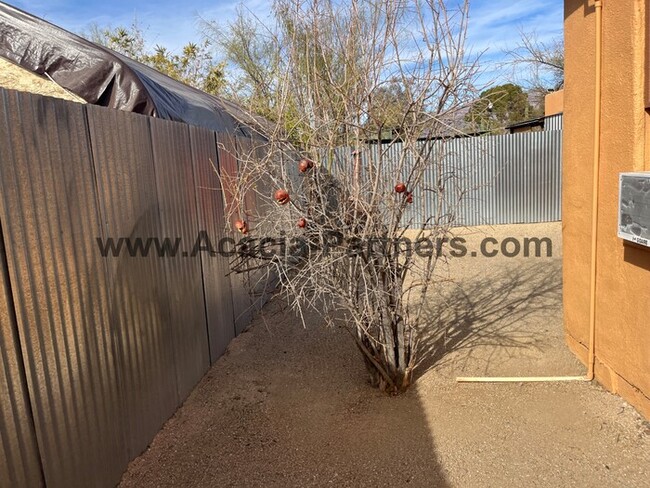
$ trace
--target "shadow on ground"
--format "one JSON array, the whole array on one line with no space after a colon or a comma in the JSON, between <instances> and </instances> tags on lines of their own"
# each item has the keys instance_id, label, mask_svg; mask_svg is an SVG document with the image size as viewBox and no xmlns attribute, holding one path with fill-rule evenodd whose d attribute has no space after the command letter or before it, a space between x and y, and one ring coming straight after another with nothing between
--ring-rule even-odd
<instances>
[{"instance_id":1,"label":"shadow on ground","mask_svg":"<svg viewBox=\"0 0 650 488\"><path fill-rule=\"evenodd\" d=\"M226 355L214 365L182 407L157 436L147 451L130 465L122 480L122 487L220 486L255 487L361 486L374 487L414 486L446 488L449 484L439 463L433 438L418 393L414 390L398 397L389 397L370 387L361 357L345 329L327 329L314 317L305 330L296 318L271 304L265 310L265 321L257 316L253 327L233 341Z\"/></svg>"},{"instance_id":2,"label":"shadow on ground","mask_svg":"<svg viewBox=\"0 0 650 488\"><path fill-rule=\"evenodd\" d=\"M414 486L420 487L619 486L646 486L650 471L650 431L630 407L592 382L561 383L457 384L452 377L458 374L541 375L578 373L584 369L566 349L563 337L560 280L560 255L541 260L457 260L448 270L456 283L429 296L428 325L421 347L425 360L420 366L421 376L409 392L394 398L379 393L367 384L365 368L355 346L344 329L326 329L316 317L308 318L306 329L290 314L272 305L255 319L253 327L233 341L226 354L210 370L177 413L170 419L145 453L131 463L121 482L124 487L230 486L235 487L391 487ZM502 235L550 235L559 243L560 223L504 228Z\"/></svg>"},{"instance_id":3,"label":"shadow on ground","mask_svg":"<svg viewBox=\"0 0 650 488\"><path fill-rule=\"evenodd\" d=\"M470 361L482 364L487 371L493 363L501 363L522 355L530 355L531 350L543 352L549 343L549 320L557 321L561 318L562 292L561 268L553 263L543 262L501 267L488 275L466 277L458 282L446 285L431 296L425 313L427 326L420 335L419 352L421 358L416 375L421 376L433 367L440 367L452 362L457 370Z\"/></svg>"}]
</instances>

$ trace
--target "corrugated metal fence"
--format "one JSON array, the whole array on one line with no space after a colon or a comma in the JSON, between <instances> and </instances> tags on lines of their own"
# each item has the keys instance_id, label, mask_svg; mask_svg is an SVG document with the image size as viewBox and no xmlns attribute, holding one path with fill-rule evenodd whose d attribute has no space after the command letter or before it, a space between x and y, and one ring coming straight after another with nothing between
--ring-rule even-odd
<instances>
[{"instance_id":1,"label":"corrugated metal fence","mask_svg":"<svg viewBox=\"0 0 650 488\"><path fill-rule=\"evenodd\" d=\"M431 159L420 183L413 189L414 203L406 211L402 223L419 225L426 221L450 222L456 226L491 225L561 221L561 188L562 132L557 129L534 132L491 136L459 138L417 142L415 146L406 148L400 143L368 144L361 152L361 162L365 172L369 165L381 166L383 171L395 174L395 181L409 182L410 169L416 155L429 154ZM328 162L333 171L349 172L352 163L351 148L338 148Z\"/></svg>"},{"instance_id":2,"label":"corrugated metal fence","mask_svg":"<svg viewBox=\"0 0 650 488\"><path fill-rule=\"evenodd\" d=\"M218 146L216 132L138 115L10 91L0 90L0 256L0 486L88 487L116 485L128 462L143 450L233 338L251 319L251 304L238 276L228 276L228 258L207 253L189 254L203 229L214 246L226 235L222 194L214 167L227 160L228 171L237 172L237 161ZM135 259L124 252L117 257L102 258L96 238L141 237L182 237L179 255L160 259L155 251ZM228 137L232 151L246 142Z\"/></svg>"},{"instance_id":3,"label":"corrugated metal fence","mask_svg":"<svg viewBox=\"0 0 650 488\"><path fill-rule=\"evenodd\" d=\"M142 451L236 334L246 327L257 304L251 302L240 276L230 275L226 256L190 253L203 229L214 246L226 236L223 190L214 168L236 178L239 164L233 154L250 149L250 141L178 123L0 89L0 291L0 486L114 486L129 462ZM560 220L560 131L546 132L453 140L445 143L441 174L433 170L425 176L425 187L446 176L450 192L463 188L471 190L456 211L459 224L467 225ZM160 258L155 251L135 259L124 252L115 257L102 258L96 239L150 237L181 238L181 251L174 257ZM407 219L422 221L440 210L450 212L430 194L421 189ZM400 145L384 148L374 145L365 153L366 163L385 149L384 159L390 167L402 155ZM246 197L245 206L255 215L255 199ZM349 152L339 151L341 158L349 158Z\"/></svg>"},{"instance_id":4,"label":"corrugated metal fence","mask_svg":"<svg viewBox=\"0 0 650 488\"><path fill-rule=\"evenodd\" d=\"M563 130L563 114L561 113L545 117L544 122L544 131Z\"/></svg>"}]
</instances>

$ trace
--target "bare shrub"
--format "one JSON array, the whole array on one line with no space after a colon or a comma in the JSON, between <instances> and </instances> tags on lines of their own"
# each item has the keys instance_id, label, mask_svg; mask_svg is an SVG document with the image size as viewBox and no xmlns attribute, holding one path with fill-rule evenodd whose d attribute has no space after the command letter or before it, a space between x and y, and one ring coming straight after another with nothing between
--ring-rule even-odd
<instances>
[{"instance_id":1,"label":"bare shrub","mask_svg":"<svg viewBox=\"0 0 650 488\"><path fill-rule=\"evenodd\" d=\"M274 276L279 282L278 292L304 320L306 309L317 310L328 323L345 325L362 354L373 384L392 395L406 390L411 383L427 290L438 283L434 276L440 249L452 228L458 203L465 193L458 170L448 163L445 140L461 134L455 129L463 120L468 101L474 98L473 80L478 67L465 50L468 7L467 1L452 9L444 0L414 1L355 0L351 2L277 0L274 5L274 27L265 27L251 18L233 24L221 35L221 43L230 49L230 63L239 63L243 81L257 53L274 53L262 63L265 79L256 81L239 101L262 110L271 123L258 126L263 142L239 148L237 177L222 176L224 185L235 197L228 207L231 219L244 235L232 266L251 277L250 289ZM245 206L245 200L252 196L257 204ZM247 38L256 49L247 54ZM236 29L245 24L245 36ZM411 252L405 249L410 238Z\"/></svg>"}]
</instances>

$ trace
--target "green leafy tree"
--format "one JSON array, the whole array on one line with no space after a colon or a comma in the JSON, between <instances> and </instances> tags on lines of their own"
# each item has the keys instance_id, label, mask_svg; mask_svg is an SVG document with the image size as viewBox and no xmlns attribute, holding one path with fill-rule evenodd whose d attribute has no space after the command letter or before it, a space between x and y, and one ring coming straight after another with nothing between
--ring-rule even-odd
<instances>
[{"instance_id":1,"label":"green leafy tree","mask_svg":"<svg viewBox=\"0 0 650 488\"><path fill-rule=\"evenodd\" d=\"M276 77L277 71L280 64L280 54L274 46L272 40L265 36L259 27L240 10L234 21L230 22L226 29L215 22L204 22L204 31L206 41L217 46L226 63L232 65L234 74L231 79L227 94L231 98L244 102L252 112L262 116L269 117L273 114L274 96L273 81Z\"/></svg>"},{"instance_id":2,"label":"green leafy tree","mask_svg":"<svg viewBox=\"0 0 650 488\"><path fill-rule=\"evenodd\" d=\"M222 91L225 81L225 63L216 63L211 52L212 47L210 41L205 39L200 43L189 42L183 48L180 54L175 54L163 46L157 45L151 50L147 49L147 45L142 27L135 21L128 27L121 26L114 28L91 25L87 33L82 34L90 40L151 67L177 80L211 94L218 94Z\"/></svg>"},{"instance_id":3,"label":"green leafy tree","mask_svg":"<svg viewBox=\"0 0 650 488\"><path fill-rule=\"evenodd\" d=\"M413 89L414 81L405 78L403 79L392 79L378 86L369 98L368 109L368 116L365 128L370 131L376 133L378 139L390 139L400 136L405 127L415 126L421 123L426 114L416 112L409 102L409 91Z\"/></svg>"},{"instance_id":4,"label":"green leafy tree","mask_svg":"<svg viewBox=\"0 0 650 488\"><path fill-rule=\"evenodd\" d=\"M488 89L482 92L479 99L472 104L466 118L472 129L477 130L497 131L509 125L541 115L530 103L526 92L518 85L508 83Z\"/></svg>"},{"instance_id":5,"label":"green leafy tree","mask_svg":"<svg viewBox=\"0 0 650 488\"><path fill-rule=\"evenodd\" d=\"M377 14L367 1L355 3L353 15L341 7L332 7L329 3L313 6L321 12L312 16L296 15L297 4L277 0L273 5L273 24L261 22L244 9L240 9L235 20L225 25L214 21L204 21L204 33L207 39L217 45L232 73L228 83L228 95L254 113L261 115L274 122L278 114L282 114L282 125L289 140L299 147L305 147L316 126L338 123L341 140L352 127L358 126L365 139L390 138L400 133L418 110L407 102L409 97L407 92L419 74L415 71L394 76L386 76L388 71L381 66L367 65L368 42L363 33L372 29L377 20ZM315 96L305 100L299 96L306 85ZM340 31L342 24L349 30L343 39ZM368 91L372 93L362 100L357 94ZM294 96L287 96L286 88L290 86ZM368 80L372 80L372 89L367 88ZM389 17L388 22L397 21Z\"/></svg>"}]
</instances>

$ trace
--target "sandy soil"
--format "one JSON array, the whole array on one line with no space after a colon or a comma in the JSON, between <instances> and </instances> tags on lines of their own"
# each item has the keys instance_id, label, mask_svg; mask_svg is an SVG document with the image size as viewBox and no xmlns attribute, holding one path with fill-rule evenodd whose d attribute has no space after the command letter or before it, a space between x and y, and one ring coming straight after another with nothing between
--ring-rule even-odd
<instances>
[{"instance_id":1,"label":"sandy soil","mask_svg":"<svg viewBox=\"0 0 650 488\"><path fill-rule=\"evenodd\" d=\"M455 280L432 293L430 301L430 328L423 340L424 359L415 387L400 397L387 397L368 387L362 362L345 330L325 329L316 319L304 330L291 315L271 303L248 331L237 338L142 456L132 462L122 481L122 487L200 486L204 487L241 486L328 486L517 487L521 486L632 487L650 486L650 426L624 401L593 384L578 382L566 383L456 384L457 375L581 375L585 369L568 351L563 342L561 298L561 224L545 224L472 229L467 238L470 253L484 236L552 237L554 256L547 258L464 257L450 260L440 273Z\"/></svg>"},{"instance_id":2,"label":"sandy soil","mask_svg":"<svg viewBox=\"0 0 650 488\"><path fill-rule=\"evenodd\" d=\"M63 99L80 103L86 103L83 99L64 89L52 81L46 78L35 74L17 65L0 56L0 87L10 89Z\"/></svg>"}]
</instances>

